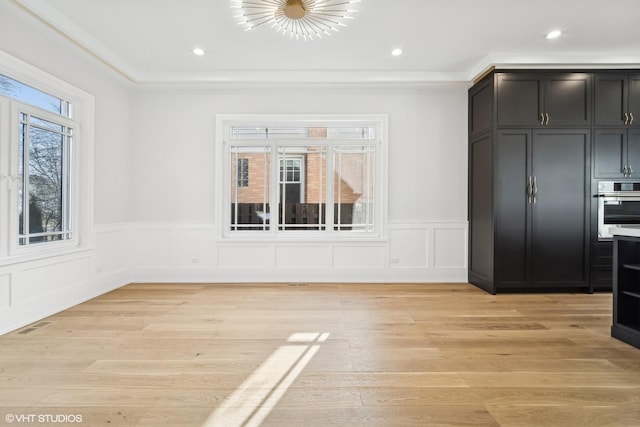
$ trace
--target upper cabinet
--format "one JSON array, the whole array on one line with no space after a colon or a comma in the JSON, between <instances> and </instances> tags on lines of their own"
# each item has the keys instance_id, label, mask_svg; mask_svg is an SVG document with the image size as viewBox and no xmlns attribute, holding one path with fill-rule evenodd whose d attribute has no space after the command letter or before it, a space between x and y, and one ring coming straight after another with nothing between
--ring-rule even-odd
<instances>
[{"instance_id":1,"label":"upper cabinet","mask_svg":"<svg viewBox=\"0 0 640 427\"><path fill-rule=\"evenodd\" d=\"M591 125L591 101L592 75L588 73L508 73L497 73L497 127L578 127Z\"/></svg>"},{"instance_id":2,"label":"upper cabinet","mask_svg":"<svg viewBox=\"0 0 640 427\"><path fill-rule=\"evenodd\" d=\"M594 110L596 126L640 126L640 74L612 73L602 73L595 76L595 102Z\"/></svg>"}]
</instances>

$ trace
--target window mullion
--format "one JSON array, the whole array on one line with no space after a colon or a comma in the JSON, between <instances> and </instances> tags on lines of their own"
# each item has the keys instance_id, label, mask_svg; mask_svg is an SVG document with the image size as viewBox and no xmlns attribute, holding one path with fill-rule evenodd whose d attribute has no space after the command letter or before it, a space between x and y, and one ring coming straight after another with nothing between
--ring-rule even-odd
<instances>
[{"instance_id":1,"label":"window mullion","mask_svg":"<svg viewBox=\"0 0 640 427\"><path fill-rule=\"evenodd\" d=\"M71 130L65 126L64 131L65 129L63 144L63 155L62 159L63 163L63 169L62 184L63 188L62 193L63 204L62 209L62 231L67 238L69 237L69 233L72 228L72 219L70 207L70 200L72 188L70 181L71 175L71 161L73 153L72 147L73 141L71 134Z\"/></svg>"},{"instance_id":2,"label":"window mullion","mask_svg":"<svg viewBox=\"0 0 640 427\"><path fill-rule=\"evenodd\" d=\"M281 226L283 231L285 230L285 224L286 220L285 217L286 197L287 175L288 172L287 167L287 159L286 148L278 147L278 188L279 196L278 198L279 206L277 222L278 229L279 231Z\"/></svg>"},{"instance_id":3,"label":"window mullion","mask_svg":"<svg viewBox=\"0 0 640 427\"><path fill-rule=\"evenodd\" d=\"M270 235L274 237L278 235L279 220L278 216L280 211L278 196L279 182L279 154L277 141L274 140L266 143L270 150L270 154L269 187L270 216Z\"/></svg>"},{"instance_id":4,"label":"window mullion","mask_svg":"<svg viewBox=\"0 0 640 427\"><path fill-rule=\"evenodd\" d=\"M334 168L334 158L335 146L331 144L327 146L326 167L326 201L326 230L329 235L334 234L335 217L334 212L334 194L333 190L335 181L333 172Z\"/></svg>"},{"instance_id":5,"label":"window mullion","mask_svg":"<svg viewBox=\"0 0 640 427\"><path fill-rule=\"evenodd\" d=\"M22 186L22 200L22 229L18 231L18 235L22 231L24 238L24 247L29 246L30 242L29 236L30 232L30 221L29 202L30 196L29 192L30 184L29 180L30 172L30 156L31 136L30 115L26 115L26 122L22 128L24 133L23 136L22 159L17 160L22 163L22 177L20 185Z\"/></svg>"},{"instance_id":6,"label":"window mullion","mask_svg":"<svg viewBox=\"0 0 640 427\"><path fill-rule=\"evenodd\" d=\"M231 187L234 191L233 190L234 208L234 218L233 222L235 230L238 230L239 223L238 220L238 212L239 208L238 199L237 174L238 149L237 147L232 151L232 155L230 157L230 165L229 163L230 170L233 170L234 164L236 168L236 176L232 178L231 183Z\"/></svg>"},{"instance_id":7,"label":"window mullion","mask_svg":"<svg viewBox=\"0 0 640 427\"><path fill-rule=\"evenodd\" d=\"M371 184L374 176L373 172L373 166L375 158L375 153L372 153L371 149L368 147L367 152L366 186L366 196L367 194L365 216L367 223L366 227L368 231L374 231L369 228L376 223L372 219L372 199L374 204L378 202L371 193L372 188Z\"/></svg>"},{"instance_id":8,"label":"window mullion","mask_svg":"<svg viewBox=\"0 0 640 427\"><path fill-rule=\"evenodd\" d=\"M323 146L324 157L322 154L322 150L319 159L319 164L318 168L319 182L318 188L319 194L318 202L319 220L318 219L320 230L324 227L325 232L327 228L326 219L326 211L327 205L326 200L326 191L325 182L323 182L323 176L322 169L323 159L326 159L326 155L327 147ZM324 216L323 213L323 200L324 202ZM323 198L323 192L325 195Z\"/></svg>"}]
</instances>

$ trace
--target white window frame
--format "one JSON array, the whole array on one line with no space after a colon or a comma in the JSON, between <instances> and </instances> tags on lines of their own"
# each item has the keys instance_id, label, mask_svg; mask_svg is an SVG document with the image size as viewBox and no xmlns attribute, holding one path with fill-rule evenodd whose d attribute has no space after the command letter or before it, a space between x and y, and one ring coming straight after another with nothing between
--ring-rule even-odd
<instances>
[{"instance_id":1,"label":"white window frame","mask_svg":"<svg viewBox=\"0 0 640 427\"><path fill-rule=\"evenodd\" d=\"M388 118L386 114L338 115L253 114L241 115L218 114L216 118L216 162L215 209L218 234L218 238L224 241L348 241L385 241L387 234L388 212L387 183L388 148L387 140ZM271 151L271 176L277 177L279 172L278 147L305 146L313 146L316 140L310 139L302 141L295 139L263 139L231 140L231 129L236 126L293 127L337 127L341 125L349 127L376 127L375 140L361 140L357 139L345 140L331 139L326 151L326 188L333 189L333 161L328 159L334 155L331 143L354 146L368 143L376 146L374 166L374 228L371 232L334 230L333 223L333 197L325 194L326 212L327 220L325 230L304 231L300 230L278 230L278 224L272 223L269 230L231 230L231 174L229 168L229 145L269 146ZM279 181L272 181L269 200L276 200L279 187ZM328 144L324 139L318 139L318 145ZM271 211L275 214L276 206L271 206Z\"/></svg>"},{"instance_id":2,"label":"white window frame","mask_svg":"<svg viewBox=\"0 0 640 427\"><path fill-rule=\"evenodd\" d=\"M73 221L78 210L73 201L74 190L73 157L74 143L66 139L69 135L65 132L63 143L63 167L62 171L64 188L62 192L63 224L63 230L59 233L70 235L69 238L49 242L29 243L32 232L22 237L28 242L23 245L19 245L19 215L17 209L10 209L10 225L11 235L10 247L11 253L32 252L35 246L45 246L49 249L63 247L76 246L78 242L74 232ZM21 161L19 158L21 125L20 114L26 114L30 117L34 117L62 125L66 129L71 129L75 132L76 122L69 118L56 115L26 104L15 101L13 103L11 124L16 136L11 137L10 174L15 177L19 176L18 166ZM29 190L20 183L15 184L9 198L9 206L17 207L19 203L18 196L18 186L22 186L23 194ZM24 223L29 223L28 206L23 206ZM25 171L29 171L28 152L27 161L23 167ZM30 135L26 135L26 143L30 144ZM32 126L31 122L27 124L27 130Z\"/></svg>"},{"instance_id":3,"label":"white window frame","mask_svg":"<svg viewBox=\"0 0 640 427\"><path fill-rule=\"evenodd\" d=\"M0 74L67 101L73 105L73 117L57 116L53 113L0 95L0 186L0 266L71 253L93 247L93 211L93 192L95 100L93 96L0 50ZM70 213L73 223L71 239L20 246L18 239L18 228L19 220L17 186L19 130L19 109L25 109L44 119L53 118L57 121L73 128L73 153L69 167L72 169L70 185L71 189Z\"/></svg>"}]
</instances>

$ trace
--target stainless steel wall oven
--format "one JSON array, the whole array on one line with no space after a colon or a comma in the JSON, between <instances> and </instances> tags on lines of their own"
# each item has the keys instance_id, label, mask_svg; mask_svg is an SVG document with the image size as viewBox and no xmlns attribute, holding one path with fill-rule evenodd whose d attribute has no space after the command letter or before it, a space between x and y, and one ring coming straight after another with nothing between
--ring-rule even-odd
<instances>
[{"instance_id":1,"label":"stainless steel wall oven","mask_svg":"<svg viewBox=\"0 0 640 427\"><path fill-rule=\"evenodd\" d=\"M622 181L600 181L598 185L598 236L599 240L612 240L612 235L609 228L623 226L640 228L640 182Z\"/></svg>"}]
</instances>

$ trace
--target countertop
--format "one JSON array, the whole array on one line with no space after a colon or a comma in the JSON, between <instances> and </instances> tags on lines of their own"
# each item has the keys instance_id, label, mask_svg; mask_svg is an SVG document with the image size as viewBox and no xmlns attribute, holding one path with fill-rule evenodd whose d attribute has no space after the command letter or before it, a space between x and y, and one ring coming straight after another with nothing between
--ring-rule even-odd
<instances>
[{"instance_id":1,"label":"countertop","mask_svg":"<svg viewBox=\"0 0 640 427\"><path fill-rule=\"evenodd\" d=\"M609 230L612 235L616 235L634 237L640 237L640 226L627 225L622 227L610 227Z\"/></svg>"}]
</instances>

